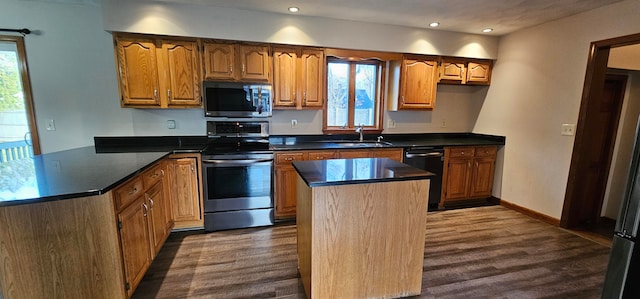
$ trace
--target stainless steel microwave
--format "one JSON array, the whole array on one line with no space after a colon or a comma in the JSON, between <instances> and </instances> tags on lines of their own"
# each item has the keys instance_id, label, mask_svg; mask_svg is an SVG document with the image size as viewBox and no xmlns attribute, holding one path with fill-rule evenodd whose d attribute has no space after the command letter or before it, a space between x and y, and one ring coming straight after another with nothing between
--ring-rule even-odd
<instances>
[{"instance_id":1,"label":"stainless steel microwave","mask_svg":"<svg viewBox=\"0 0 640 299\"><path fill-rule=\"evenodd\" d=\"M203 84L204 98L205 116L212 117L270 117L272 114L272 90L270 85L262 84L233 83L229 82L211 82L205 81Z\"/></svg>"}]
</instances>

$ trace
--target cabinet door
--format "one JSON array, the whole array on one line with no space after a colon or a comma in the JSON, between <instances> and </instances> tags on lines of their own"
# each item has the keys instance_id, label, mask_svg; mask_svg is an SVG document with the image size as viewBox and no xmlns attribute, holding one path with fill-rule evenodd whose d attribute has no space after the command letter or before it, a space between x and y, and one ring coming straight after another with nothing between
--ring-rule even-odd
<instances>
[{"instance_id":1,"label":"cabinet door","mask_svg":"<svg viewBox=\"0 0 640 299\"><path fill-rule=\"evenodd\" d=\"M403 150L401 149L379 149L377 150L373 150L373 157L376 158L387 158L402 162L403 158Z\"/></svg>"},{"instance_id":2,"label":"cabinet door","mask_svg":"<svg viewBox=\"0 0 640 299\"><path fill-rule=\"evenodd\" d=\"M284 165L275 167L275 176L276 186L274 191L275 203L275 218L287 218L295 216L297 203L297 186L296 188L297 172L292 166Z\"/></svg>"},{"instance_id":3,"label":"cabinet door","mask_svg":"<svg viewBox=\"0 0 640 299\"><path fill-rule=\"evenodd\" d=\"M178 159L171 159L172 169L171 173L173 191L171 204L173 220L175 221L177 226L182 222L187 222L200 221L202 218L201 208L198 190L197 164L195 158L180 158Z\"/></svg>"},{"instance_id":4,"label":"cabinet door","mask_svg":"<svg viewBox=\"0 0 640 299\"><path fill-rule=\"evenodd\" d=\"M296 107L296 100L297 60L296 50L293 48L274 48L274 52L273 56L274 62L274 80L273 84L274 96L274 107Z\"/></svg>"},{"instance_id":5,"label":"cabinet door","mask_svg":"<svg viewBox=\"0 0 640 299\"><path fill-rule=\"evenodd\" d=\"M239 49L240 57L240 80L250 82L270 82L270 67L269 46L260 46L240 45Z\"/></svg>"},{"instance_id":6,"label":"cabinet door","mask_svg":"<svg viewBox=\"0 0 640 299\"><path fill-rule=\"evenodd\" d=\"M470 189L470 197L487 197L491 196L492 190L494 170L495 170L495 158L490 157L488 158L476 158L474 161L473 170Z\"/></svg>"},{"instance_id":7,"label":"cabinet door","mask_svg":"<svg viewBox=\"0 0 640 299\"><path fill-rule=\"evenodd\" d=\"M123 255L125 271L125 282L128 286L126 295L131 296L135 288L142 279L152 260L152 252L148 224L148 216L149 210L145 200L144 196L140 196L135 202L118 214L118 219L121 226L120 233L120 238Z\"/></svg>"},{"instance_id":8,"label":"cabinet door","mask_svg":"<svg viewBox=\"0 0 640 299\"><path fill-rule=\"evenodd\" d=\"M325 56L323 50L309 49L302 49L300 60L301 64L299 79L299 96L302 100L302 107L314 107L319 109L323 107L325 88Z\"/></svg>"},{"instance_id":9,"label":"cabinet door","mask_svg":"<svg viewBox=\"0 0 640 299\"><path fill-rule=\"evenodd\" d=\"M162 49L165 59L165 65L164 72L166 88L166 93L168 106L201 106L201 100L200 57L198 49L198 45L196 41L164 41Z\"/></svg>"},{"instance_id":10,"label":"cabinet door","mask_svg":"<svg viewBox=\"0 0 640 299\"><path fill-rule=\"evenodd\" d=\"M466 158L455 158L449 160L447 166L446 191L445 200L460 199L465 199L469 197L469 186L471 175L471 169L472 159Z\"/></svg>"},{"instance_id":11,"label":"cabinet door","mask_svg":"<svg viewBox=\"0 0 640 299\"><path fill-rule=\"evenodd\" d=\"M121 37L116 38L119 77L122 105L160 106L159 81L157 65L156 48L154 41L150 39L132 39Z\"/></svg>"},{"instance_id":12,"label":"cabinet door","mask_svg":"<svg viewBox=\"0 0 640 299\"><path fill-rule=\"evenodd\" d=\"M491 66L491 62L487 61L488 62L469 62L467 68L468 68L467 81L468 84L489 84L490 82Z\"/></svg>"},{"instance_id":13,"label":"cabinet door","mask_svg":"<svg viewBox=\"0 0 640 299\"><path fill-rule=\"evenodd\" d=\"M204 50L205 79L214 80L235 80L236 74L239 70L235 69L235 47L233 44L219 43L204 43Z\"/></svg>"},{"instance_id":14,"label":"cabinet door","mask_svg":"<svg viewBox=\"0 0 640 299\"><path fill-rule=\"evenodd\" d=\"M360 158L366 158L371 157L371 152L368 150L347 150L345 151L339 151L339 158L343 159Z\"/></svg>"},{"instance_id":15,"label":"cabinet door","mask_svg":"<svg viewBox=\"0 0 640 299\"><path fill-rule=\"evenodd\" d=\"M438 64L436 60L422 59L404 59L401 80L401 87L399 109L430 109L434 108L435 96L437 84L437 78Z\"/></svg>"},{"instance_id":16,"label":"cabinet door","mask_svg":"<svg viewBox=\"0 0 640 299\"><path fill-rule=\"evenodd\" d=\"M166 210L167 206L166 203L167 199L163 187L164 187L162 181L159 181L145 193L146 195L150 212L149 211L150 233L153 249L153 255L155 256L159 251L164 242L168 236L169 232L167 228L168 224L172 221Z\"/></svg>"},{"instance_id":17,"label":"cabinet door","mask_svg":"<svg viewBox=\"0 0 640 299\"><path fill-rule=\"evenodd\" d=\"M466 81L466 71L465 62L461 60L444 60L440 68L440 79L442 83L464 84Z\"/></svg>"}]
</instances>

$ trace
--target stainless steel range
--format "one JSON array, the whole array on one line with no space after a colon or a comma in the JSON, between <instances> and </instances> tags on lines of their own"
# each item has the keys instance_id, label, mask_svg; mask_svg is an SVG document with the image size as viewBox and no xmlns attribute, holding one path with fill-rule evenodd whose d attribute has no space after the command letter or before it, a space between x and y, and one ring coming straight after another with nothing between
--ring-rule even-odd
<instances>
[{"instance_id":1,"label":"stainless steel range","mask_svg":"<svg viewBox=\"0 0 640 299\"><path fill-rule=\"evenodd\" d=\"M271 225L273 224L273 198L272 183L273 152L269 150L268 129L268 121L207 121L207 133L209 137L209 143L203 153L202 161L204 192L205 231L213 231Z\"/></svg>"}]
</instances>

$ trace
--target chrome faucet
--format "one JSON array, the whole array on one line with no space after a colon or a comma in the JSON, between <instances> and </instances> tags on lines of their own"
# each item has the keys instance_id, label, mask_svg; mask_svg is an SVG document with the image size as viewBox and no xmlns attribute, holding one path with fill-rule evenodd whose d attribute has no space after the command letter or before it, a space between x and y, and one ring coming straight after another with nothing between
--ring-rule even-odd
<instances>
[{"instance_id":1,"label":"chrome faucet","mask_svg":"<svg viewBox=\"0 0 640 299\"><path fill-rule=\"evenodd\" d=\"M364 126L361 124L360 126L356 126L355 131L357 133L359 133L359 142L363 142L363 138Z\"/></svg>"}]
</instances>

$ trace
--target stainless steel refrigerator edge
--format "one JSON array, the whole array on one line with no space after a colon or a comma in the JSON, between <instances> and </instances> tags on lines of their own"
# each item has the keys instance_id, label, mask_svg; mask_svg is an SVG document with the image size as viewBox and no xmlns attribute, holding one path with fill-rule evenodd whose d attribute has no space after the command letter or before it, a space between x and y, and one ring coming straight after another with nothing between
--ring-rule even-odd
<instances>
[{"instance_id":1,"label":"stainless steel refrigerator edge","mask_svg":"<svg viewBox=\"0 0 640 299\"><path fill-rule=\"evenodd\" d=\"M640 220L640 171L639 167L640 161L640 118L636 130L633 153L626 190L616 224L610 257L603 289L602 298L640 298L640 247L637 243L638 227Z\"/></svg>"}]
</instances>

